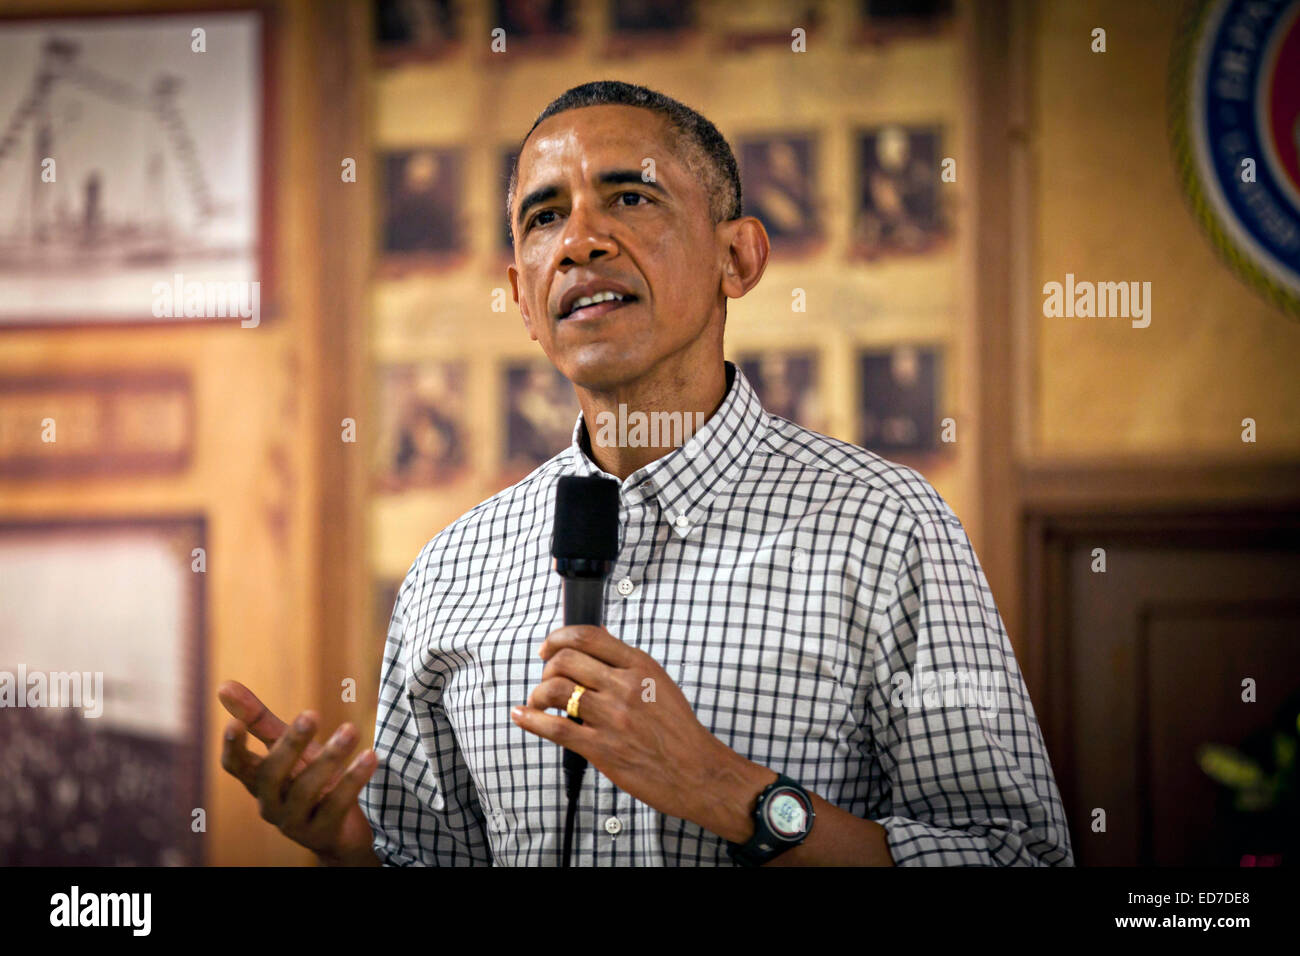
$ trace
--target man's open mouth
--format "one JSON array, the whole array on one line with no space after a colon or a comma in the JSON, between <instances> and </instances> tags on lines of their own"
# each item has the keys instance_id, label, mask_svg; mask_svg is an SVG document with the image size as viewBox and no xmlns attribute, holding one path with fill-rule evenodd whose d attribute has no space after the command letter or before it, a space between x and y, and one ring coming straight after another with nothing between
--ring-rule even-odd
<instances>
[{"instance_id":1,"label":"man's open mouth","mask_svg":"<svg viewBox=\"0 0 1300 956\"><path fill-rule=\"evenodd\" d=\"M602 291L589 296L583 296L575 301L569 311L559 315L560 320L591 318L605 314L637 300L637 296L609 291Z\"/></svg>"}]
</instances>

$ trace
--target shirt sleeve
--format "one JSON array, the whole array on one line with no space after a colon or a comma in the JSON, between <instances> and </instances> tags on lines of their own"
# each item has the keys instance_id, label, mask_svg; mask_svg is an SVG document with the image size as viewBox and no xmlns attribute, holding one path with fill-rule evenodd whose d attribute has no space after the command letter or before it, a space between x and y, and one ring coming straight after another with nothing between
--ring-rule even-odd
<instances>
[{"instance_id":1,"label":"shirt sleeve","mask_svg":"<svg viewBox=\"0 0 1300 956\"><path fill-rule=\"evenodd\" d=\"M360 805L372 827L374 853L387 866L450 866L489 865L493 862L477 794L440 700L440 688L421 688L418 697L409 690L405 661L418 617L412 604L419 593L417 571L414 565L400 589L389 625L382 665L374 747L379 764L361 794Z\"/></svg>"},{"instance_id":2,"label":"shirt sleeve","mask_svg":"<svg viewBox=\"0 0 1300 956\"><path fill-rule=\"evenodd\" d=\"M873 616L873 681L871 709L875 761L887 780L886 816L874 818L886 831L889 849L896 865L1073 865L1068 826L1038 722L989 586L960 521L952 512L921 517L907 538L892 588L885 589Z\"/></svg>"}]
</instances>

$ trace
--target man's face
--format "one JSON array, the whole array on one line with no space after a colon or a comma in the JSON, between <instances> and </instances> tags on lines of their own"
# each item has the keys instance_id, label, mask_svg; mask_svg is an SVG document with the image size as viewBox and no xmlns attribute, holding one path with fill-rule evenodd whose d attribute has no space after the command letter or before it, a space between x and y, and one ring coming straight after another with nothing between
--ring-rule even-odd
<instances>
[{"instance_id":1,"label":"man's face","mask_svg":"<svg viewBox=\"0 0 1300 956\"><path fill-rule=\"evenodd\" d=\"M511 212L515 233L515 262L508 274L528 330L560 372L576 384L597 391L637 382L666 361L710 355L703 332L724 315L720 279L727 249L717 241L704 188L673 149L669 124L653 111L620 105L587 107L556 114L539 125L529 138L519 159L518 182ZM614 290L624 298L575 309L576 296ZM654 160L654 182L643 181L644 160Z\"/></svg>"}]
</instances>

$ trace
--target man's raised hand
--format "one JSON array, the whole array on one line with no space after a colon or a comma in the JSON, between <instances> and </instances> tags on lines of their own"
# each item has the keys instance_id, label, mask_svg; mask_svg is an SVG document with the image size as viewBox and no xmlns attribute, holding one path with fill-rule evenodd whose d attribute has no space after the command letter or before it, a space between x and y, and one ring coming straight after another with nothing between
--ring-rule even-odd
<instances>
[{"instance_id":1,"label":"man's raised hand","mask_svg":"<svg viewBox=\"0 0 1300 956\"><path fill-rule=\"evenodd\" d=\"M373 832L359 805L358 796L378 764L375 753L367 748L346 764L358 741L357 730L345 722L323 746L313 740L318 716L310 710L299 715L291 728L278 718L244 685L230 680L217 688L220 701L235 719L227 725L223 740L222 767L242 782L259 803L260 815L291 839L313 851L327 865L380 865L372 849ZM269 749L265 756L254 755L245 747L249 731Z\"/></svg>"}]
</instances>

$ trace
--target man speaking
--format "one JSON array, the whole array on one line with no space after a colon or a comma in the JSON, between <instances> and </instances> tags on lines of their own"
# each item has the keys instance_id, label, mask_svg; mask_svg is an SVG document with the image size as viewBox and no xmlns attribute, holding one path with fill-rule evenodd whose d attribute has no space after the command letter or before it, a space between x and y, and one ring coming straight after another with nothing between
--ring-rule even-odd
<instances>
[{"instance_id":1,"label":"man speaking","mask_svg":"<svg viewBox=\"0 0 1300 956\"><path fill-rule=\"evenodd\" d=\"M560 865L566 806L561 747L586 758L591 768L576 796L574 865L1071 865L1069 832L1040 730L987 582L958 518L920 473L767 413L741 371L722 357L727 299L744 296L763 276L770 244L759 220L744 216L734 153L711 122L669 97L621 82L597 82L570 89L544 110L524 141L507 199L516 258L507 272L528 333L574 386L581 409L570 447L438 533L417 556L399 592L387 635L374 748L349 761L358 733L346 723L324 747L315 743L311 711L287 728L241 684L223 684L220 697L236 719L228 728L222 763L259 798L263 816L329 864ZM603 626L560 626L563 593L551 557L557 483L571 474L617 479L617 549L604 590ZM703 424L680 446L664 431L633 442L600 425L633 415ZM249 729L269 746L264 758L246 750Z\"/></svg>"}]
</instances>

